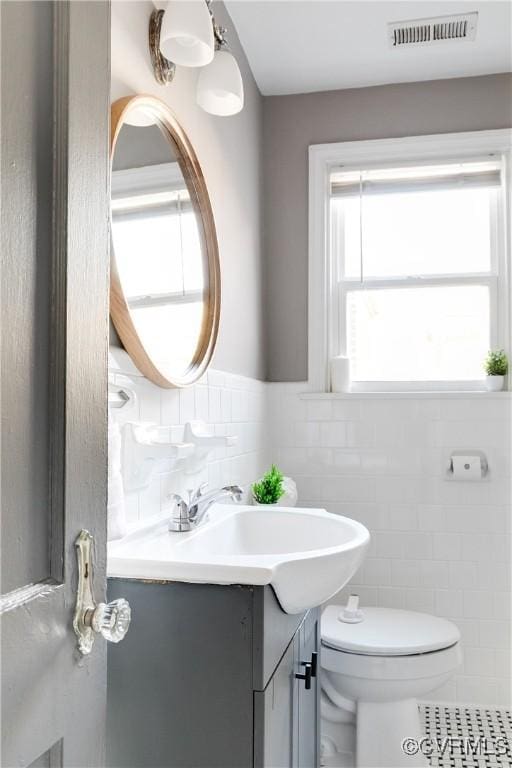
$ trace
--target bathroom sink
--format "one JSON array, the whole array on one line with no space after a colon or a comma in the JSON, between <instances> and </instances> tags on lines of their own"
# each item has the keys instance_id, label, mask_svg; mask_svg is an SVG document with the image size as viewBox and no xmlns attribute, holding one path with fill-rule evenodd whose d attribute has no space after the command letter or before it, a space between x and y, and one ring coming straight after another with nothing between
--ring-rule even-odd
<instances>
[{"instance_id":1,"label":"bathroom sink","mask_svg":"<svg viewBox=\"0 0 512 768\"><path fill-rule=\"evenodd\" d=\"M223 584L241 584L260 585L271 584L284 611L293 614L321 604L330 598L347 583L362 561L370 537L366 528L353 520L318 509L276 507L272 509L234 504L214 504L209 511L208 519L197 528L187 533L168 532L168 518L148 527L134 531L123 539L108 545L108 577L118 577Z\"/></svg>"}]
</instances>

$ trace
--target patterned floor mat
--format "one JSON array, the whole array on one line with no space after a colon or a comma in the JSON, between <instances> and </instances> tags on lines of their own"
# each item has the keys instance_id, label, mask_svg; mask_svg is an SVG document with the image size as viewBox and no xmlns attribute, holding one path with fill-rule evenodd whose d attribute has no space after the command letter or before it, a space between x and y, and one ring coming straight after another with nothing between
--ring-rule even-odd
<instances>
[{"instance_id":1,"label":"patterned floor mat","mask_svg":"<svg viewBox=\"0 0 512 768\"><path fill-rule=\"evenodd\" d=\"M435 705L420 705L422 729L426 736L426 740L422 748L433 768L512 768L512 712L502 709L439 706Z\"/></svg>"}]
</instances>

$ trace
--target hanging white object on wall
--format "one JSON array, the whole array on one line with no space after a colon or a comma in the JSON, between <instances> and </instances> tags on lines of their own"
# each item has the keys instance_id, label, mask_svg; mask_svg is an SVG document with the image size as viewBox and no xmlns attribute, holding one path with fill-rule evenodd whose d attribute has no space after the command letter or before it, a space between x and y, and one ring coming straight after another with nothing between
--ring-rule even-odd
<instances>
[{"instance_id":1,"label":"hanging white object on wall","mask_svg":"<svg viewBox=\"0 0 512 768\"><path fill-rule=\"evenodd\" d=\"M480 481L485 478L488 472L488 463L484 452L476 451L471 454L468 453L456 452L451 455L448 474L451 479L455 481Z\"/></svg>"}]
</instances>

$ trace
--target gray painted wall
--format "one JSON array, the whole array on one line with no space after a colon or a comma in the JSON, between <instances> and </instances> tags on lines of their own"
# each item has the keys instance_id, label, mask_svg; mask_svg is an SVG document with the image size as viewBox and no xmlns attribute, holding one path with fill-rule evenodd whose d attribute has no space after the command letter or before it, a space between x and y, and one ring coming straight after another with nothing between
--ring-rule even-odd
<instances>
[{"instance_id":1,"label":"gray painted wall","mask_svg":"<svg viewBox=\"0 0 512 768\"><path fill-rule=\"evenodd\" d=\"M195 104L195 88L198 70L181 67L171 85L164 87L157 84L153 77L147 43L149 18L154 6L151 2L120 1L112 3L112 100L134 93L150 93L167 102L191 139L203 169L212 202L219 242L222 276L222 310L218 345L213 362L213 368L261 379L265 376L264 348L262 226L261 212L262 130L262 98L257 87L231 21L222 3L214 3L214 12L219 23L227 27L230 46L240 65L245 87L245 107L239 115L227 118L210 116ZM116 334L111 331L111 344L119 344Z\"/></svg>"},{"instance_id":2,"label":"gray painted wall","mask_svg":"<svg viewBox=\"0 0 512 768\"><path fill-rule=\"evenodd\" d=\"M157 125L147 126L143 128L129 125L124 125L117 138L115 151L112 163L114 171L150 166L156 164L170 163L177 158L170 143Z\"/></svg>"},{"instance_id":3,"label":"gray painted wall","mask_svg":"<svg viewBox=\"0 0 512 768\"><path fill-rule=\"evenodd\" d=\"M267 377L269 381L300 381L307 379L307 260L308 214L307 197L308 145L320 143L503 128L512 126L512 74L502 74L482 77L391 85L369 88L264 98L264 205L266 274L265 295Z\"/></svg>"}]
</instances>

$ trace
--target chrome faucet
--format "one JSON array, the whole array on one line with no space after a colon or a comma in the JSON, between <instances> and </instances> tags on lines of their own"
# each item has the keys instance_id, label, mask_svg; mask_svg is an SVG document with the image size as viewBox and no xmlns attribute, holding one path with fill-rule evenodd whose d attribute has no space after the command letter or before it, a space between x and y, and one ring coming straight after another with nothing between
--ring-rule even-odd
<instances>
[{"instance_id":1,"label":"chrome faucet","mask_svg":"<svg viewBox=\"0 0 512 768\"><path fill-rule=\"evenodd\" d=\"M175 507L173 515L169 523L169 530L176 532L184 532L189 531L196 527L201 523L209 509L213 504L223 498L228 497L239 502L243 495L243 489L237 485L226 486L220 489L212 491L207 494L203 494L207 484L205 483L200 486L197 490L188 490L188 502L178 494L173 494L169 497L175 502Z\"/></svg>"}]
</instances>

